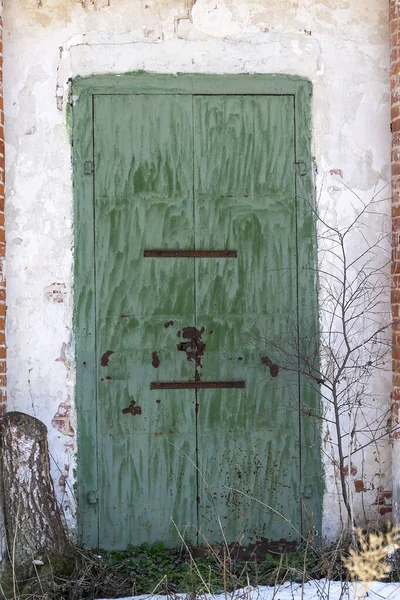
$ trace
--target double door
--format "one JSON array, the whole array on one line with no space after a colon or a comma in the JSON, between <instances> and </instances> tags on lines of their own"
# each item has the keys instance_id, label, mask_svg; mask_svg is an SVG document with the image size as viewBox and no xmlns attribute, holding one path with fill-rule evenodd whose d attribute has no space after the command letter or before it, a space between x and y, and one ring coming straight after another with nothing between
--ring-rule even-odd
<instances>
[{"instance_id":1,"label":"double door","mask_svg":"<svg viewBox=\"0 0 400 600\"><path fill-rule=\"evenodd\" d=\"M301 455L305 440L301 427L301 382L295 370L278 368L270 349L296 339L301 312L299 305L299 255L294 102L292 95L104 94L93 96L94 221L96 453L98 484L96 503L99 548L113 549L161 540L172 546L180 544L180 535L193 544L240 540L244 545L263 540L298 541L304 521L304 496ZM313 276L301 284L312 296Z\"/></svg>"}]
</instances>

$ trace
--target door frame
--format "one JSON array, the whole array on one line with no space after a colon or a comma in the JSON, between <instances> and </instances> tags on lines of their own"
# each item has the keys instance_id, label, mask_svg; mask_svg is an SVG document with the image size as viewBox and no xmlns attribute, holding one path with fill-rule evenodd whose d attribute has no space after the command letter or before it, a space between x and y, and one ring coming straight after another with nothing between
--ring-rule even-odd
<instances>
[{"instance_id":1,"label":"door frame","mask_svg":"<svg viewBox=\"0 0 400 600\"><path fill-rule=\"evenodd\" d=\"M292 96L294 104L295 137L297 248L301 238L303 256L308 269L311 267L315 283L315 305L311 316L317 332L318 320L316 261L316 237L311 147L311 104L312 86L309 81L292 75L205 75L191 74L163 75L141 72L122 75L100 75L74 78L71 87L73 188L74 198L74 308L73 327L75 338L76 376L75 399L77 409L78 433L77 481L76 486L79 541L84 547L94 548L98 547L98 503L97 445L100 441L97 426L95 315L96 311L94 245L94 166L93 143L93 96L101 94L125 95L129 94L238 95L257 95ZM306 537L311 525L315 533L321 531L323 487L319 424L320 400L318 394L310 392L309 382L299 374L299 386L306 403L315 416L306 415L299 407L301 500L302 506L302 534ZM298 319L297 323L299 339L305 339L307 333ZM301 278L297 277L297 298L303 297ZM318 461L319 469L313 468L311 473L305 467ZM302 270L297 257L298 273Z\"/></svg>"}]
</instances>

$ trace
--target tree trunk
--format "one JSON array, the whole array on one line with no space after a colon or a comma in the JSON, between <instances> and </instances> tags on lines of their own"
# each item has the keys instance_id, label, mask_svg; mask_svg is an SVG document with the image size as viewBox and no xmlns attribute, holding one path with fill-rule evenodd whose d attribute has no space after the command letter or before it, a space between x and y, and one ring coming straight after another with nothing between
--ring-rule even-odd
<instances>
[{"instance_id":1,"label":"tree trunk","mask_svg":"<svg viewBox=\"0 0 400 600\"><path fill-rule=\"evenodd\" d=\"M36 418L19 412L9 412L4 415L1 434L1 461L4 511L9 558L16 572L27 574L32 568L32 560L43 560L70 555L71 547L67 539L61 518L60 511L55 499L53 483L51 479L46 426Z\"/></svg>"}]
</instances>

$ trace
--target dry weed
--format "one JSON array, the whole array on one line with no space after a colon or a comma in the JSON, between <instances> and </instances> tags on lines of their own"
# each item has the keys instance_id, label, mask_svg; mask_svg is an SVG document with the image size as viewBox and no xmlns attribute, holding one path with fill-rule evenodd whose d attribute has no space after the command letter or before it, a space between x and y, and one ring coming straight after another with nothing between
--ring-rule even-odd
<instances>
[{"instance_id":1,"label":"dry weed","mask_svg":"<svg viewBox=\"0 0 400 600\"><path fill-rule=\"evenodd\" d=\"M356 582L360 581L364 588L361 597L365 597L371 582L383 580L388 577L392 570L392 565L388 559L392 553L400 548L400 530L398 527L389 529L384 532L366 532L359 528L355 528L355 532L357 536L358 549L350 548L348 556L342 558L343 563L349 573L352 580Z\"/></svg>"}]
</instances>

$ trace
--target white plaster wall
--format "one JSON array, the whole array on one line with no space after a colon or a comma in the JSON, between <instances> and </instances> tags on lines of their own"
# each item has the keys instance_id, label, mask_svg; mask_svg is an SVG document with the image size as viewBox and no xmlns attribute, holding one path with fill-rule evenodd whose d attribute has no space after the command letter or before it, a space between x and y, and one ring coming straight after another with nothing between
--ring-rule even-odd
<instances>
[{"instance_id":1,"label":"white plaster wall","mask_svg":"<svg viewBox=\"0 0 400 600\"><path fill-rule=\"evenodd\" d=\"M69 77L99 73L122 73L139 69L162 73L287 73L309 78L313 84L313 153L315 157L317 193L321 212L335 223L344 223L351 213L353 192L367 199L390 181L389 41L387 5L379 0L196 0L169 0L4 0L4 85L6 128L7 329L8 350L9 408L32 413L47 424L56 488L72 531L74 526L73 469L76 446L74 399L74 355L72 327L72 275L73 253L71 158L66 121L66 104ZM354 512L375 518L381 507L375 503L378 496L390 502L390 452L386 442L358 453L353 479L362 480L366 492L354 494ZM327 431L323 430L326 473L323 534L327 540L337 537L340 527L337 492ZM391 374L382 372L373 384L371 393L379 415L388 409ZM379 216L371 221L372 232L385 226Z\"/></svg>"}]
</instances>

